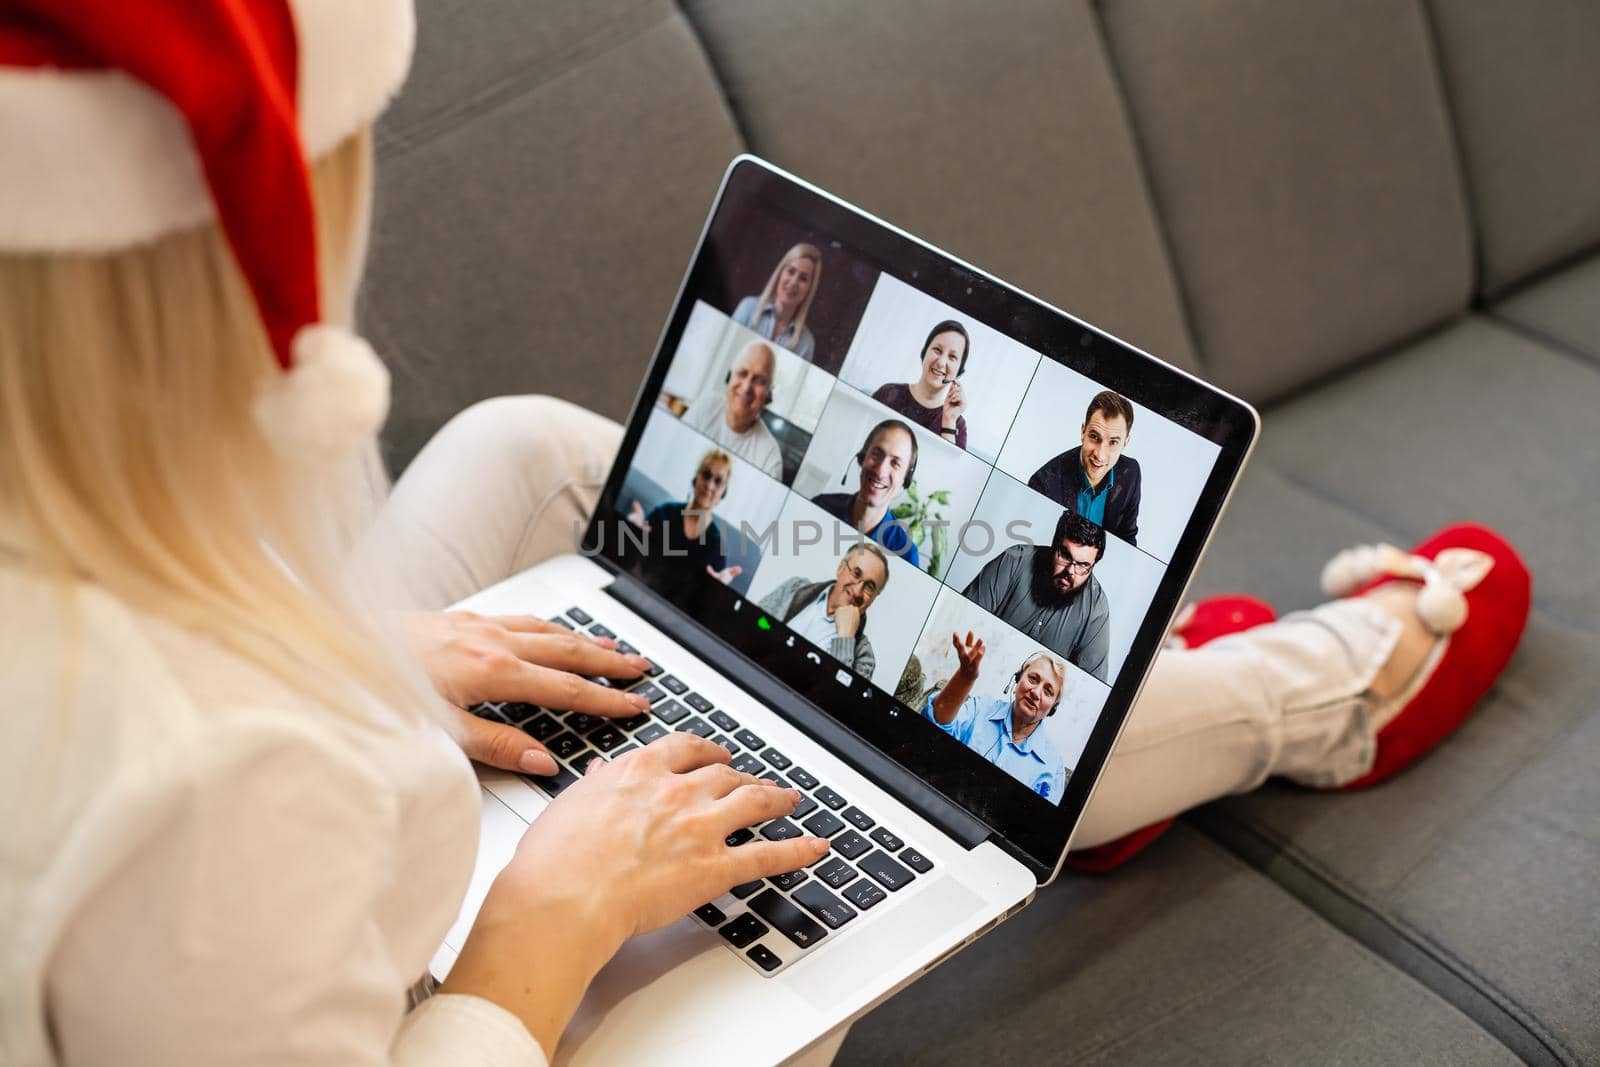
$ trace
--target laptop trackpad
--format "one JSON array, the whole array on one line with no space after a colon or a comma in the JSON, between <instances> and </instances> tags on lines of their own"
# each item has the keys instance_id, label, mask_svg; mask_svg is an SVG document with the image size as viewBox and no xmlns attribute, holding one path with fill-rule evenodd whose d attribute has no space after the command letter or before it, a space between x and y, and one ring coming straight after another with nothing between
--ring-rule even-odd
<instances>
[{"instance_id":1,"label":"laptop trackpad","mask_svg":"<svg viewBox=\"0 0 1600 1067\"><path fill-rule=\"evenodd\" d=\"M982 906L983 899L952 876L945 876L860 930L815 967L799 967L779 978L787 987L824 1012L856 993L864 983L884 979L885 960L903 959L918 946L926 944L933 933L956 926Z\"/></svg>"}]
</instances>

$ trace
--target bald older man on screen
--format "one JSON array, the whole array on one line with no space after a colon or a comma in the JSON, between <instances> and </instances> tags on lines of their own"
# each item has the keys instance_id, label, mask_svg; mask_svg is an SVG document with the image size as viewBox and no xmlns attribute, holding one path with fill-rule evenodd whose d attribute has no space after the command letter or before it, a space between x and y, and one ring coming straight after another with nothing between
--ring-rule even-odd
<instances>
[{"instance_id":1,"label":"bald older man on screen","mask_svg":"<svg viewBox=\"0 0 1600 1067\"><path fill-rule=\"evenodd\" d=\"M777 359L770 346L760 341L752 341L740 353L725 378L725 388L719 393L709 393L698 398L683 416L684 423L704 434L721 447L747 461L772 477L781 479L783 470L781 450L777 440L762 420L761 415L772 399L772 386Z\"/></svg>"}]
</instances>

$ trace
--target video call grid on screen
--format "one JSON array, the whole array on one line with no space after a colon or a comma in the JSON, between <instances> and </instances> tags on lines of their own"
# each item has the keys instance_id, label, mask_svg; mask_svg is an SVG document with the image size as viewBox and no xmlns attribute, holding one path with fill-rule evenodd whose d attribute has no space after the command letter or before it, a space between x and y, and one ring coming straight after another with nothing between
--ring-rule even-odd
<instances>
[{"instance_id":1,"label":"video call grid on screen","mask_svg":"<svg viewBox=\"0 0 1600 1067\"><path fill-rule=\"evenodd\" d=\"M1063 439L1064 414L1083 409L1102 391L1095 382L980 324L886 273L879 274L837 378L702 301L696 301L668 370L629 479L636 481L664 465L678 469L677 483L689 486L704 455L726 454L737 473L711 511L725 552L712 570L739 569L727 583L787 625L805 607L772 594L840 582L840 566L864 560L883 571L882 589L867 602L868 610L844 664L918 713L929 715L929 701L959 667L953 636L978 635L986 644L973 693L982 711L1019 688L1015 669L1028 661L1064 670L1056 710L1037 727L1063 761L1062 782L1069 775L1108 693L1165 567L1157 551L1171 552L1219 448L1159 416L1131 405L1146 460L1141 466L1141 501L1140 546L1103 530L1103 543L1089 546L1093 566L1073 599L1094 598L1083 619L1053 627L1039 598L1011 587L1042 580L1059 518L1070 508L1023 481L1081 444L1083 431ZM857 459L883 424L907 427L916 441L916 492L941 495L914 543L888 546L834 518L818 501L857 495L865 476ZM966 449L872 396L894 382L892 362L919 372L929 331L946 322L960 323L967 336L946 330L966 364L955 381L986 374L985 359L998 364L998 385L973 388L965 399ZM735 434L728 414L712 436L691 427L696 410L735 411L740 405L739 360L758 361L758 422ZM1060 786L1036 778L1023 782L1048 801L1060 802ZM934 601L946 587L964 602L935 619ZM800 638L832 656L833 644L812 624ZM787 458L779 474L749 461L775 452ZM1153 509L1143 504L1144 489L1179 498ZM888 508L916 506L902 481ZM1026 649L1004 662L1013 639L1022 639ZM1138 460L1132 432L1120 454ZM1018 621L1033 617L1034 627L1009 625L1001 612ZM984 685L996 676L1012 675L1009 685ZM1121 415L1108 421L1112 430L1127 429ZM736 563L727 563L727 546L737 546ZM1019 760L1014 778L1027 774L1028 765ZM858 541L881 550L862 555ZM972 446L985 441L988 460ZM897 428L877 436L906 436Z\"/></svg>"},{"instance_id":2,"label":"video call grid on screen","mask_svg":"<svg viewBox=\"0 0 1600 1067\"><path fill-rule=\"evenodd\" d=\"M881 749L936 736L954 770L935 786L967 806L1025 815L1029 804L1058 805L1220 455L1220 445L1117 393L1108 405L1096 380L920 288L916 270L895 274L801 218L729 199L713 219L668 336L670 352L645 387L651 408L619 492L601 504L633 519L709 504L718 556L692 559L702 583L718 581L785 626L780 641L862 678L895 701L828 712L847 723L866 706L907 723L903 738L877 733ZM681 558L665 557L668 538L634 556L632 569L658 590L688 582ZM967 655L966 632L984 639L976 683L958 709L937 700ZM1006 727L1021 731L1052 700L1055 706L1016 752L1001 743ZM981 802L997 781L1021 783L1027 800ZM953 755L963 747L1006 772L1001 779ZM865 512L864 530L847 521Z\"/></svg>"}]
</instances>

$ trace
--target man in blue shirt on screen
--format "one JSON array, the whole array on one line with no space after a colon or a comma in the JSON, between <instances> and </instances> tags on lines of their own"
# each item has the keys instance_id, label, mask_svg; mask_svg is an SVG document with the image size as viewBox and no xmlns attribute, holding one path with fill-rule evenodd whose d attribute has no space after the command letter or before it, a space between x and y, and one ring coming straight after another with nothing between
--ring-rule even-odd
<instances>
[{"instance_id":1,"label":"man in blue shirt on screen","mask_svg":"<svg viewBox=\"0 0 1600 1067\"><path fill-rule=\"evenodd\" d=\"M1059 805L1068 776L1063 755L1040 726L1058 708L1067 677L1065 661L1045 651L1027 656L997 698L972 696L986 647L969 630L965 637L952 633L952 642L961 666L945 687L930 696L921 713L949 734L1052 804Z\"/></svg>"}]
</instances>

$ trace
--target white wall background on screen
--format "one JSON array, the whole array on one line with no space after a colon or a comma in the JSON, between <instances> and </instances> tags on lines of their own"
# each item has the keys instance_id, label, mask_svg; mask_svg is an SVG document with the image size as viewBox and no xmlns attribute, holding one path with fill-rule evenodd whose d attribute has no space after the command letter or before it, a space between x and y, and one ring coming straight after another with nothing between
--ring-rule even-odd
<instances>
[{"instance_id":1,"label":"white wall background on screen","mask_svg":"<svg viewBox=\"0 0 1600 1067\"><path fill-rule=\"evenodd\" d=\"M998 456L1008 430L1041 357L1038 353L892 276L880 274L840 372L841 378L869 396L885 383L909 383L920 376L923 346L931 329L942 320L958 320L967 330L971 341L966 371L959 379L966 395L967 450L992 464Z\"/></svg>"},{"instance_id":2,"label":"white wall background on screen","mask_svg":"<svg viewBox=\"0 0 1600 1067\"><path fill-rule=\"evenodd\" d=\"M1220 447L1134 401L1135 420L1123 454L1137 460L1141 469L1142 499L1138 521L1137 547L1164 562L1169 562L1220 451ZM1081 444L1080 430L1089 401L1104 388L1089 377L1046 359L1041 364L1000 454L999 468L1025 484L1045 462Z\"/></svg>"}]
</instances>

